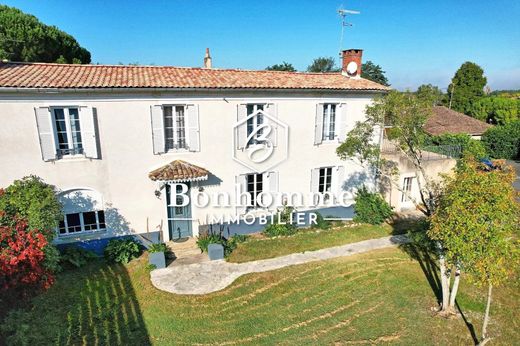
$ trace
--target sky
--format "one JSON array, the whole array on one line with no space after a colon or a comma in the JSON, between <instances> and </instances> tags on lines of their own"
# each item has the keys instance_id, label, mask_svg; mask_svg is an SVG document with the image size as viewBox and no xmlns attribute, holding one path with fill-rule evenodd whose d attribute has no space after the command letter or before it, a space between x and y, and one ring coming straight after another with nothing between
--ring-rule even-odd
<instances>
[{"instance_id":1,"label":"sky","mask_svg":"<svg viewBox=\"0 0 520 346\"><path fill-rule=\"evenodd\" d=\"M343 48L364 48L363 59L382 65L393 88L415 90L419 85L430 83L445 89L456 70L465 61L475 62L483 68L491 89L520 89L520 0L404 0L396 1L374 0L320 0L313 1L265 0L226 0L114 1L44 0L40 1L0 0L2 4L16 7L39 18L44 23L56 26L74 36L92 55L92 62L106 64L131 63L182 66L202 66L206 46L210 48L214 67L225 68L260 69L284 61L291 63L299 70L305 70L315 57L331 56L339 59L341 24L337 11L340 7L357 10L362 13L348 17L353 26L345 28Z\"/></svg>"}]
</instances>

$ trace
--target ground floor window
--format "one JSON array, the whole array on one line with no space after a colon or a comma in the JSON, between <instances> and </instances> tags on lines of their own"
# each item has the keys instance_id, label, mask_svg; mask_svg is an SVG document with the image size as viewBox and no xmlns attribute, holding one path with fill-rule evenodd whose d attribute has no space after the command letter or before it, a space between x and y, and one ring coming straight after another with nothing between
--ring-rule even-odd
<instances>
[{"instance_id":1,"label":"ground floor window","mask_svg":"<svg viewBox=\"0 0 520 346\"><path fill-rule=\"evenodd\" d=\"M263 192L264 186L263 178L263 174L248 174L246 182L247 191L250 195L251 205L247 209L253 209L260 206L260 199L258 195Z\"/></svg>"},{"instance_id":2,"label":"ground floor window","mask_svg":"<svg viewBox=\"0 0 520 346\"><path fill-rule=\"evenodd\" d=\"M58 230L60 235L74 234L79 233L86 232L101 231L106 229L104 210L100 210L98 211L92 211L76 213L72 213L66 214L63 220L59 224Z\"/></svg>"},{"instance_id":3,"label":"ground floor window","mask_svg":"<svg viewBox=\"0 0 520 346\"><path fill-rule=\"evenodd\" d=\"M318 192L322 193L329 192L330 192L331 188L332 178L332 167L326 167L324 168L320 168L319 171L319 177Z\"/></svg>"},{"instance_id":4,"label":"ground floor window","mask_svg":"<svg viewBox=\"0 0 520 346\"><path fill-rule=\"evenodd\" d=\"M401 202L406 202L410 201L409 197L407 197L411 194L413 179L413 177L405 177L403 181L403 185L402 189L403 191L402 195Z\"/></svg>"}]
</instances>

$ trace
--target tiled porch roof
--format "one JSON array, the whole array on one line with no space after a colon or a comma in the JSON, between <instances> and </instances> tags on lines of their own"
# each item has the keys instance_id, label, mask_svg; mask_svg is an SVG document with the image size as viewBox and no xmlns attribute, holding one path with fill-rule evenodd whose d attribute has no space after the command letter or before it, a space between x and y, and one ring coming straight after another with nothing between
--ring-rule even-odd
<instances>
[{"instance_id":1,"label":"tiled porch roof","mask_svg":"<svg viewBox=\"0 0 520 346\"><path fill-rule=\"evenodd\" d=\"M149 178L154 181L170 181L181 182L207 180L209 173L209 171L201 167L194 165L182 160L175 160L170 163L157 169L150 172L149 174Z\"/></svg>"}]
</instances>

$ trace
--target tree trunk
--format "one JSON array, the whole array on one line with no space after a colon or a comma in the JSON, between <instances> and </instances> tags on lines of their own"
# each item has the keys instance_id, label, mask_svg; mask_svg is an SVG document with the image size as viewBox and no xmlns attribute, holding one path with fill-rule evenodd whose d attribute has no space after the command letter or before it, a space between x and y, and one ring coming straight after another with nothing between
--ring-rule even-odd
<instances>
[{"instance_id":1,"label":"tree trunk","mask_svg":"<svg viewBox=\"0 0 520 346\"><path fill-rule=\"evenodd\" d=\"M449 309L453 312L455 312L456 295L457 295L460 279L461 273L459 268L457 267L455 274L454 282L450 292Z\"/></svg>"},{"instance_id":2,"label":"tree trunk","mask_svg":"<svg viewBox=\"0 0 520 346\"><path fill-rule=\"evenodd\" d=\"M489 341L489 339L487 336L487 329L489 321L489 314L491 302L492 294L492 284L490 283L489 282L488 287L487 302L485 312L482 330L482 339L479 345L483 345Z\"/></svg>"},{"instance_id":3,"label":"tree trunk","mask_svg":"<svg viewBox=\"0 0 520 346\"><path fill-rule=\"evenodd\" d=\"M449 307L449 302L450 282L449 273L447 269L445 260L444 255L440 249L439 254L439 263L441 280L442 298L441 311L447 311Z\"/></svg>"}]
</instances>

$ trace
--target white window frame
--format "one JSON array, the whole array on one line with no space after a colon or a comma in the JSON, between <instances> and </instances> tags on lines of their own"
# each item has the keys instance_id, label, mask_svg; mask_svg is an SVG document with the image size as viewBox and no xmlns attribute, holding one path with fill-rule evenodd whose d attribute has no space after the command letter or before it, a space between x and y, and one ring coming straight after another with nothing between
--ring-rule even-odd
<instances>
[{"instance_id":1,"label":"white window frame","mask_svg":"<svg viewBox=\"0 0 520 346\"><path fill-rule=\"evenodd\" d=\"M413 184L415 177L413 176L408 176L403 178L403 182L402 189L403 190L401 198L401 202L404 203L411 202L411 199L407 196L405 192L407 192L409 196L410 195L412 194Z\"/></svg>"},{"instance_id":2,"label":"white window frame","mask_svg":"<svg viewBox=\"0 0 520 346\"><path fill-rule=\"evenodd\" d=\"M246 122L246 138L249 137L249 115L253 114L259 110L264 111L266 106L266 103L246 103L246 116L248 119ZM257 132L255 137L251 138L250 142L246 143L246 148L254 145L259 144L258 139L262 135L262 131ZM261 125L265 123L266 120L263 114L262 116L262 122L258 122L259 118L260 117L256 116L250 119L253 121L253 130L257 128ZM253 107L253 111L249 114L248 110L249 107Z\"/></svg>"},{"instance_id":3,"label":"white window frame","mask_svg":"<svg viewBox=\"0 0 520 346\"><path fill-rule=\"evenodd\" d=\"M337 129L338 113L337 115L338 107L338 103L324 103L323 106L322 142L327 142L334 141L338 136ZM334 119L332 119L332 115L334 115ZM331 128L331 121L332 123L332 131ZM333 136L331 137L331 132Z\"/></svg>"},{"instance_id":4,"label":"white window frame","mask_svg":"<svg viewBox=\"0 0 520 346\"><path fill-rule=\"evenodd\" d=\"M321 167L319 168L318 181L317 186L318 184L318 192L321 193L331 192L332 188L332 182L333 168L335 167L330 166L328 167ZM320 181L322 176L322 172L324 173L323 176L323 185ZM328 184L328 188L327 190L327 186Z\"/></svg>"},{"instance_id":5,"label":"white window frame","mask_svg":"<svg viewBox=\"0 0 520 346\"><path fill-rule=\"evenodd\" d=\"M81 131L82 127L80 116L80 106L51 106L50 109L54 138L55 142L56 154L58 158L65 158L84 157L84 139ZM58 130L56 122L56 115L55 110L63 110L65 124L66 128L67 144L69 148L68 150L79 150L79 153L72 154L70 153L63 153L60 148L60 145L58 137ZM79 128L80 126L79 132L81 139L80 143L82 147L78 149L74 147L74 140L72 136L72 127L70 121L70 109L77 109Z\"/></svg>"},{"instance_id":6,"label":"white window frame","mask_svg":"<svg viewBox=\"0 0 520 346\"><path fill-rule=\"evenodd\" d=\"M245 175L246 177L245 181L246 185L246 191L251 197L251 205L246 206L246 210L253 210L262 208L264 208L259 205L258 200L258 195L263 192L264 192L266 188L265 183L266 185L266 180L264 174L258 173L250 173ZM249 182L249 177L253 175L253 188L252 192L250 192L249 187L250 183ZM258 177L261 177L262 185L262 189L258 191Z\"/></svg>"},{"instance_id":7,"label":"white window frame","mask_svg":"<svg viewBox=\"0 0 520 346\"><path fill-rule=\"evenodd\" d=\"M65 233L60 233L60 226L59 224L56 230L58 237L63 237L72 236L80 234L85 234L101 232L106 231L106 218L105 211L101 209L102 210L93 210L74 213L70 213L64 214L64 218L63 221L64 225ZM69 232L68 229L67 215L71 215L74 214L79 214L79 216L81 231L75 232ZM86 230L85 227L84 217L83 213L94 212L96 219L96 224L97 228L94 230ZM101 224L99 220L99 211L103 212L104 217L104 221L105 228L100 227Z\"/></svg>"},{"instance_id":8,"label":"white window frame","mask_svg":"<svg viewBox=\"0 0 520 346\"><path fill-rule=\"evenodd\" d=\"M187 123L187 104L166 104L162 106L163 127L164 135L164 146L165 152L170 152L183 151L188 150ZM173 142L171 146L167 143L172 139L166 135L166 117L165 110L168 106L172 111L172 122ZM184 141L184 145L181 147L179 143L179 130L180 128L178 124L177 113L177 107L182 107L183 111L183 123Z\"/></svg>"}]
</instances>

